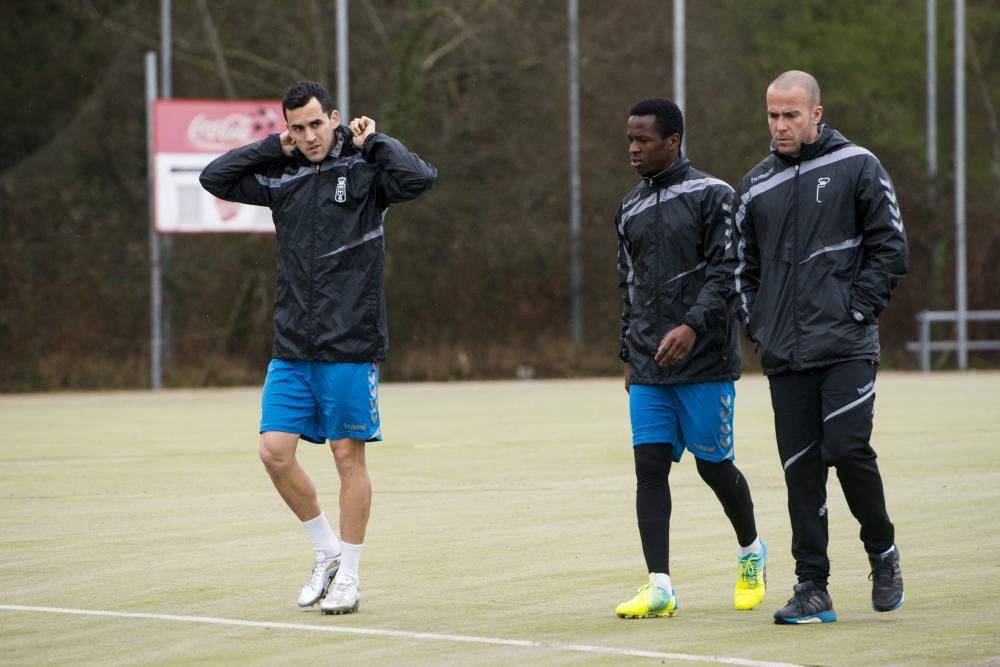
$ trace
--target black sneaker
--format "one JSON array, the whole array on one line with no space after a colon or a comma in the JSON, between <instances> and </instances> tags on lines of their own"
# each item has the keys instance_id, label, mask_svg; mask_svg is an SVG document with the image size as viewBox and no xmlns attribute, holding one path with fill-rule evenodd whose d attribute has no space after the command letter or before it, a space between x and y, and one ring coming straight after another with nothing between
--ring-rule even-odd
<instances>
[{"instance_id":1,"label":"black sneaker","mask_svg":"<svg viewBox=\"0 0 1000 667\"><path fill-rule=\"evenodd\" d=\"M836 614L833 608L831 598L827 591L814 582L806 581L793 586L794 594L785 606L774 613L775 624L827 623L836 621Z\"/></svg>"},{"instance_id":2,"label":"black sneaker","mask_svg":"<svg viewBox=\"0 0 1000 667\"><path fill-rule=\"evenodd\" d=\"M869 560L872 569L869 578L872 582L872 603L873 609L879 612L886 612L898 609L904 602L904 587L899 562L899 550L894 546L888 553L880 555L869 555Z\"/></svg>"}]
</instances>

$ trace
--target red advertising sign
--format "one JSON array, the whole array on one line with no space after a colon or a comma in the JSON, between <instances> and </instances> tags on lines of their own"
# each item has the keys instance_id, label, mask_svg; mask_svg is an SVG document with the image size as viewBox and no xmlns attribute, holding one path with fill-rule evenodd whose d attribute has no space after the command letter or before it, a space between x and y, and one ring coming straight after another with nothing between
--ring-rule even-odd
<instances>
[{"instance_id":1,"label":"red advertising sign","mask_svg":"<svg viewBox=\"0 0 1000 667\"><path fill-rule=\"evenodd\" d=\"M156 228L163 233L238 232L274 232L269 208L222 201L204 191L197 180L201 171L212 159L233 148L248 144L285 129L285 123L279 101L171 100L155 100L154 107L154 180Z\"/></svg>"}]
</instances>

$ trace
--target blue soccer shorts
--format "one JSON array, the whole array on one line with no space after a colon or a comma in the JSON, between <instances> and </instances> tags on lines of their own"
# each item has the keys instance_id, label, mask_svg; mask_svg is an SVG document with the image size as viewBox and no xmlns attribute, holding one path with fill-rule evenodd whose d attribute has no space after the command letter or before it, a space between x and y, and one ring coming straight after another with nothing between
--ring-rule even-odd
<instances>
[{"instance_id":1,"label":"blue soccer shorts","mask_svg":"<svg viewBox=\"0 0 1000 667\"><path fill-rule=\"evenodd\" d=\"M672 457L675 462L679 462L685 449L689 450L696 458L713 462L734 459L733 430L733 418L735 399L734 381L670 385L631 385L629 395L630 419L634 446L656 443L673 445Z\"/></svg>"},{"instance_id":2,"label":"blue soccer shorts","mask_svg":"<svg viewBox=\"0 0 1000 667\"><path fill-rule=\"evenodd\" d=\"M271 359L263 388L260 432L275 431L300 434L302 439L315 443L350 438L368 442L382 440L378 404L378 364L373 362L357 363L338 363Z\"/></svg>"}]
</instances>

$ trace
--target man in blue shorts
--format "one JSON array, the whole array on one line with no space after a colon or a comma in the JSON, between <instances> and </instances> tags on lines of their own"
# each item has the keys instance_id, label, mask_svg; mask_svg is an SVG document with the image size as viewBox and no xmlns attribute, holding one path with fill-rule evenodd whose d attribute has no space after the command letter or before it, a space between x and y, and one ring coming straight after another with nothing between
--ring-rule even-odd
<instances>
[{"instance_id":1,"label":"man in blue shorts","mask_svg":"<svg viewBox=\"0 0 1000 667\"><path fill-rule=\"evenodd\" d=\"M431 187L438 171L394 139L376 131L374 119L362 116L343 126L328 92L317 82L303 81L290 85L282 101L288 130L229 152L210 163L201 174L202 187L223 200L271 207L277 235L277 287L275 300L273 352L263 389L259 455L279 494L302 523L316 551L311 575L297 599L302 608L319 603L323 613L351 613L358 609L360 596L358 567L370 511L371 485L365 461L365 443L381 440L378 404L378 372L387 350L387 332L383 284L384 258L383 222L390 204L414 198ZM340 540L335 534L320 507L313 482L295 458L299 438L319 444L329 441L340 479Z\"/></svg>"},{"instance_id":2,"label":"man in blue shorts","mask_svg":"<svg viewBox=\"0 0 1000 667\"><path fill-rule=\"evenodd\" d=\"M751 495L745 478L734 465L733 416L735 399L734 382L741 374L738 327L733 311L733 292L727 283L732 261L729 246L733 190L725 183L693 168L680 150L684 117L674 102L663 98L650 98L633 105L626 127L630 161L642 180L624 199L616 215L619 281L624 303L620 355L625 364L625 385L629 398L637 488L636 505L639 532L650 581L632 598L618 606L615 613L624 619L675 615L678 605L669 570L669 528L671 500L668 478L672 462L679 462L686 448L695 457L697 470L719 499L737 537L738 577L733 599L736 609L753 609L764 597L767 548L757 535Z\"/></svg>"}]
</instances>

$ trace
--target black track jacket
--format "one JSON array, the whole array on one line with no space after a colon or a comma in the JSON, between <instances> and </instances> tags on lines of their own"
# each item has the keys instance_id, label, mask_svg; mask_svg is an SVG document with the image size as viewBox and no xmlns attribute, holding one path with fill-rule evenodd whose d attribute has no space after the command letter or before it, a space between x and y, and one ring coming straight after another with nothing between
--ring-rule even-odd
<instances>
[{"instance_id":1,"label":"black track jacket","mask_svg":"<svg viewBox=\"0 0 1000 667\"><path fill-rule=\"evenodd\" d=\"M621 339L621 357L629 363L632 384L675 384L731 380L740 376L738 323L732 308L733 294L728 280L735 264L725 250L729 243L733 190L728 184L695 169L682 154L672 166L654 177L644 179L623 199L615 218L618 240L618 263L619 285L624 303ZM678 365L662 368L653 359L664 334L682 324L688 324L697 335L693 348Z\"/></svg>"},{"instance_id":2,"label":"black track jacket","mask_svg":"<svg viewBox=\"0 0 1000 667\"><path fill-rule=\"evenodd\" d=\"M386 356L388 337L383 285L385 248L383 223L389 204L414 198L431 187L438 171L392 138L378 132L367 138L360 151L353 146L348 128L336 127L336 145L330 156L318 164L307 161L296 148L291 159L283 154L277 134L229 152L212 161L201 174L200 183L209 192L224 200L270 207L277 233L277 286L275 298L273 358L333 362L382 361Z\"/></svg>"},{"instance_id":3,"label":"black track jacket","mask_svg":"<svg viewBox=\"0 0 1000 667\"><path fill-rule=\"evenodd\" d=\"M877 317L889 301L893 289L906 271L907 244L897 198L888 174L873 153L850 142L837 131L820 124L820 135L813 144L803 144L800 156L796 160L773 152L745 175L737 189L735 219L737 267L732 276L746 335L761 346L764 374L796 371L854 359L879 360Z\"/></svg>"}]
</instances>

